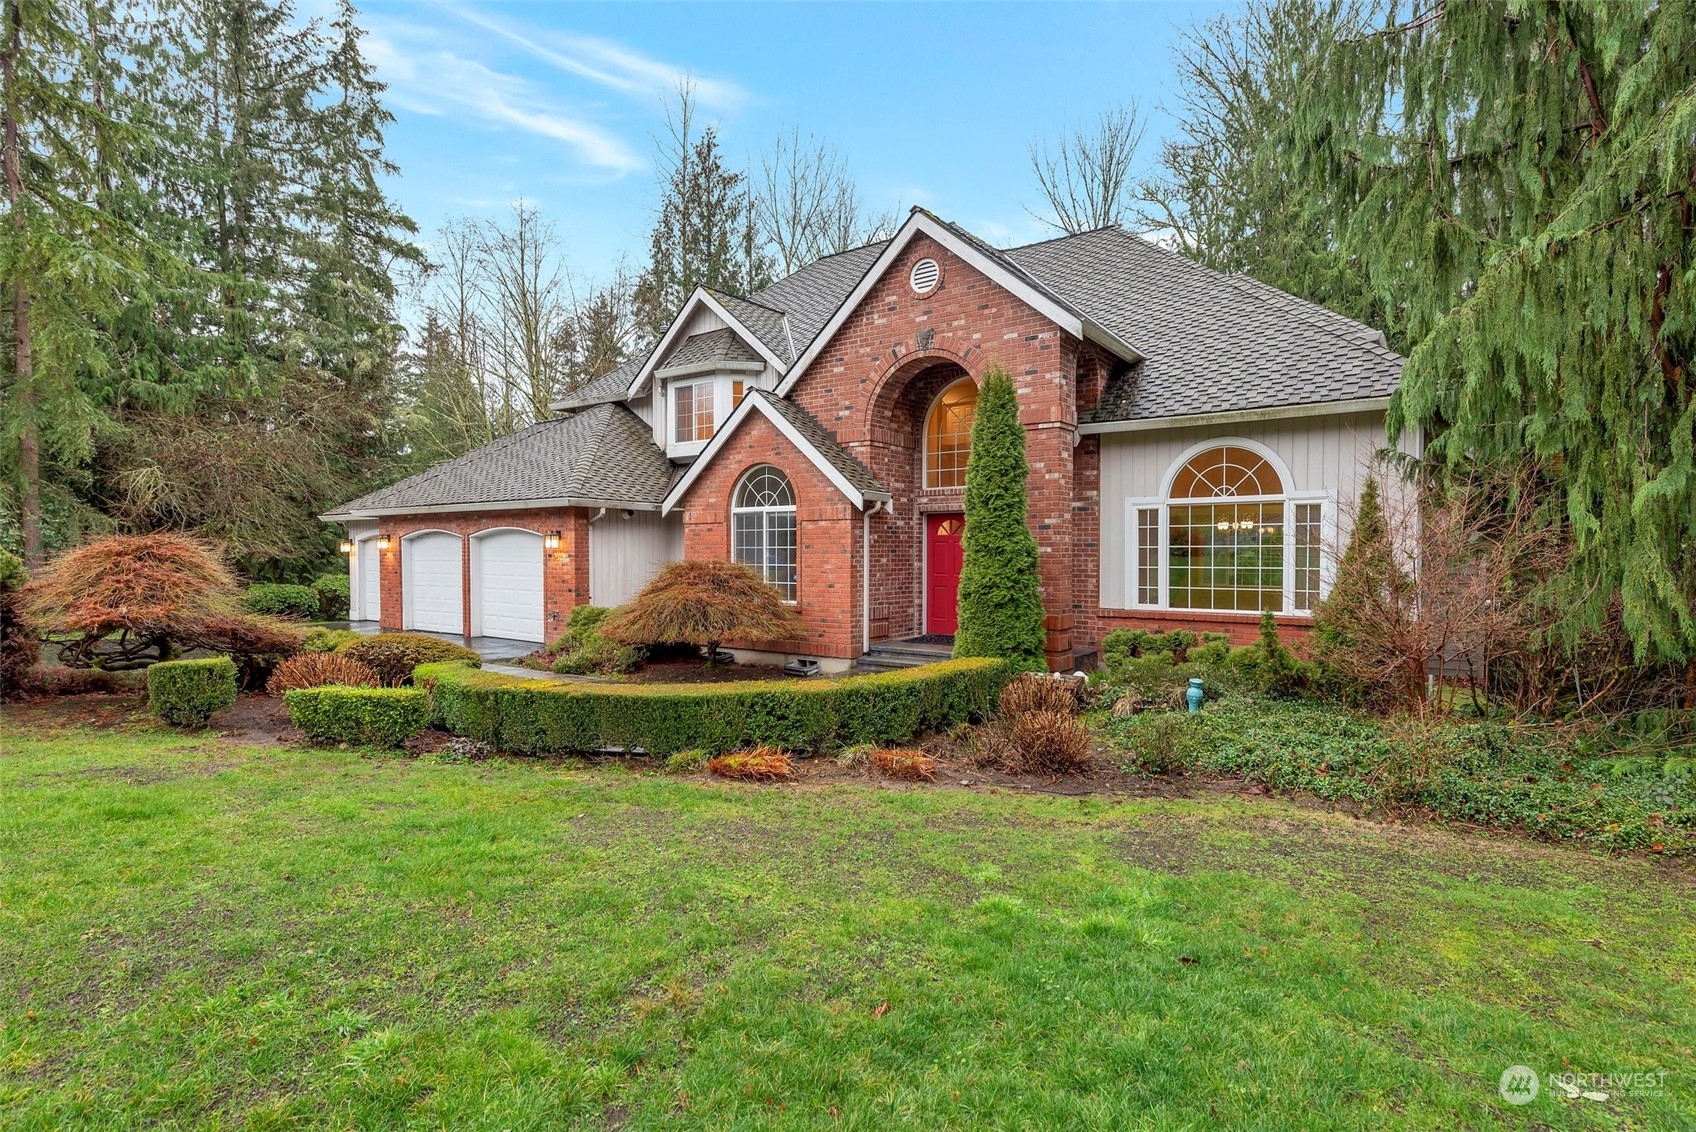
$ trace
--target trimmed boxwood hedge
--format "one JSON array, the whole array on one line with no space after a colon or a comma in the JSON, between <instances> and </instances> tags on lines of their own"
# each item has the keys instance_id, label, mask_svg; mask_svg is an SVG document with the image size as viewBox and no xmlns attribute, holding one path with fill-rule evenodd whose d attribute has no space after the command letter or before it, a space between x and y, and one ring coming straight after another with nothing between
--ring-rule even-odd
<instances>
[{"instance_id":1,"label":"trimmed boxwood hedge","mask_svg":"<svg viewBox=\"0 0 1696 1132\"><path fill-rule=\"evenodd\" d=\"M425 692L416 688L375 688L327 685L318 687L292 690L284 694L292 723L315 742L397 747L422 730L429 723L429 705Z\"/></svg>"},{"instance_id":2,"label":"trimmed boxwood hedge","mask_svg":"<svg viewBox=\"0 0 1696 1132\"><path fill-rule=\"evenodd\" d=\"M717 753L765 744L804 753L862 744L890 745L904 743L921 733L987 717L994 712L999 692L1014 672L1003 660L968 658L867 676L799 681L757 681L714 684L613 684L557 683L491 674L454 662L418 666L414 681L431 693L432 720L458 735L482 741L508 752L535 753L621 749L664 757L686 749Z\"/></svg>"},{"instance_id":3,"label":"trimmed boxwood hedge","mask_svg":"<svg viewBox=\"0 0 1696 1132\"><path fill-rule=\"evenodd\" d=\"M237 668L229 656L155 663L147 669L147 687L150 711L173 726L197 728L204 726L214 714L233 705L237 692Z\"/></svg>"},{"instance_id":4,"label":"trimmed boxwood hedge","mask_svg":"<svg viewBox=\"0 0 1696 1132\"><path fill-rule=\"evenodd\" d=\"M240 600L243 608L250 612L309 621L320 618L321 601L318 591L310 586L288 584L260 583L251 586L242 593Z\"/></svg>"}]
</instances>

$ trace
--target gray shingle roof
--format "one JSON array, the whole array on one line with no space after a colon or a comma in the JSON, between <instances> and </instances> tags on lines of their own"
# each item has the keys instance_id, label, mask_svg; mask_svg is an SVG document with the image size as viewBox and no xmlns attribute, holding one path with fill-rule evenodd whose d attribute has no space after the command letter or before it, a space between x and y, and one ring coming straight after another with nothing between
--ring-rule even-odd
<instances>
[{"instance_id":1,"label":"gray shingle roof","mask_svg":"<svg viewBox=\"0 0 1696 1132\"><path fill-rule=\"evenodd\" d=\"M759 302L711 289L707 289L738 321L752 333L786 366L796 357L783 311L774 309Z\"/></svg>"},{"instance_id":2,"label":"gray shingle roof","mask_svg":"<svg viewBox=\"0 0 1696 1132\"><path fill-rule=\"evenodd\" d=\"M591 380L565 396L553 407L570 409L583 408L599 404L622 402L626 399L628 387L646 358L646 354L627 360L611 371Z\"/></svg>"},{"instance_id":3,"label":"gray shingle roof","mask_svg":"<svg viewBox=\"0 0 1696 1132\"><path fill-rule=\"evenodd\" d=\"M823 258L774 283L752 296L763 305L785 311L797 351L804 352L887 246L888 241L880 241Z\"/></svg>"},{"instance_id":4,"label":"gray shingle roof","mask_svg":"<svg viewBox=\"0 0 1696 1132\"><path fill-rule=\"evenodd\" d=\"M1146 359L1110 384L1097 407L1082 417L1085 422L1166 417L1303 405L1388 396L1396 386L1403 361L1368 327L1248 279L1224 276L1115 227L1007 250L1003 254L1076 309L1144 354Z\"/></svg>"},{"instance_id":5,"label":"gray shingle roof","mask_svg":"<svg viewBox=\"0 0 1696 1132\"><path fill-rule=\"evenodd\" d=\"M673 479L673 470L663 451L653 444L651 428L624 406L601 404L564 419L546 420L335 508L324 518L346 518L375 513L404 513L456 506L550 500L652 506L662 501Z\"/></svg>"},{"instance_id":6,"label":"gray shingle roof","mask_svg":"<svg viewBox=\"0 0 1696 1132\"><path fill-rule=\"evenodd\" d=\"M764 390L753 390L747 395L758 398L785 419L863 495L888 497L889 493L866 466L839 445L832 434L808 412L795 403Z\"/></svg>"},{"instance_id":7,"label":"gray shingle roof","mask_svg":"<svg viewBox=\"0 0 1696 1132\"><path fill-rule=\"evenodd\" d=\"M660 362L660 369L725 361L764 362L759 354L731 327L690 336Z\"/></svg>"}]
</instances>

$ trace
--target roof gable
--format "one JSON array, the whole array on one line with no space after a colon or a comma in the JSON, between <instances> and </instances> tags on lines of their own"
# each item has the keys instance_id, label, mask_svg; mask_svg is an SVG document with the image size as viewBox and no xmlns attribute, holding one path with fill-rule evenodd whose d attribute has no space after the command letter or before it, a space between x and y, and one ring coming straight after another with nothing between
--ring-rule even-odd
<instances>
[{"instance_id":1,"label":"roof gable","mask_svg":"<svg viewBox=\"0 0 1696 1132\"><path fill-rule=\"evenodd\" d=\"M892 496L862 463L842 448L822 425L794 403L760 390L750 390L740 405L666 495L659 510L667 514L680 503L694 483L724 447L737 429L755 413L763 415L844 495L859 508L876 501L888 501Z\"/></svg>"},{"instance_id":2,"label":"roof gable","mask_svg":"<svg viewBox=\"0 0 1696 1132\"><path fill-rule=\"evenodd\" d=\"M781 329L782 313L699 286L669 326L647 358L636 371L626 390L628 399L640 395L657 368L657 360L667 358L678 342L694 314L701 309L710 310L730 327L768 364L780 374L788 369L792 356L786 347L781 354L766 340ZM743 318L753 321L765 331L764 337L750 328ZM733 306L743 317L732 311Z\"/></svg>"}]
</instances>

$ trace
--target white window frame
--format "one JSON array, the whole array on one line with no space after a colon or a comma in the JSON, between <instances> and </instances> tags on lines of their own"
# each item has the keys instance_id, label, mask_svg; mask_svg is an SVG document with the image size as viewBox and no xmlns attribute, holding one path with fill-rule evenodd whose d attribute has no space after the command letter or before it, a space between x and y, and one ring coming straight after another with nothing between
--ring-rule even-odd
<instances>
[{"instance_id":1,"label":"white window frame","mask_svg":"<svg viewBox=\"0 0 1696 1132\"><path fill-rule=\"evenodd\" d=\"M697 451L708 443L724 417L720 412L719 380L716 376L698 379L668 383L667 390L667 408L668 424L672 449L690 449ZM697 391L703 387L708 390L712 398L712 414L711 431L705 439L698 439L693 434L693 424L699 414L693 407L695 392L691 392L692 414L692 434L687 440L679 434L678 423L679 394L685 389Z\"/></svg>"},{"instance_id":2,"label":"white window frame","mask_svg":"<svg viewBox=\"0 0 1696 1132\"><path fill-rule=\"evenodd\" d=\"M1237 437L1215 437L1192 445L1174 460L1163 478L1160 497L1130 497L1125 500L1126 550L1124 568L1125 608L1190 613L1199 615L1240 614L1251 615L1248 611L1174 607L1170 599L1170 534L1171 488L1179 471L1199 454L1217 447L1240 447L1265 458L1286 487L1294 481L1289 469L1277 454L1259 442ZM1336 545L1338 498L1334 489L1289 491L1284 494L1221 497L1219 501L1242 504L1283 503L1283 585L1280 610L1273 612L1276 618L1311 618L1313 610L1295 610L1294 529L1295 505L1317 503L1321 505L1320 600L1325 600L1334 580L1335 563L1329 549ZM1138 569L1141 535L1138 512L1147 509L1158 510L1156 559L1158 599L1153 605L1141 601ZM1178 505L1204 504L1207 500L1182 500Z\"/></svg>"},{"instance_id":3,"label":"white window frame","mask_svg":"<svg viewBox=\"0 0 1696 1132\"><path fill-rule=\"evenodd\" d=\"M774 514L788 514L790 518L790 531L793 538L792 550L794 581L794 597L784 596L785 605L798 605L800 596L800 544L798 517L798 499L793 480L784 470L770 463L760 463L747 468L736 480L731 493L730 509L731 519L729 531L731 561L747 565L759 572L764 580L782 593L784 588L766 576L767 565L764 559L769 558L770 516ZM768 470L782 478L788 490L790 502L786 505L754 506L742 506L737 502L750 477ZM762 563L744 563L737 556L737 518L743 515L758 515L762 516L761 537Z\"/></svg>"}]
</instances>

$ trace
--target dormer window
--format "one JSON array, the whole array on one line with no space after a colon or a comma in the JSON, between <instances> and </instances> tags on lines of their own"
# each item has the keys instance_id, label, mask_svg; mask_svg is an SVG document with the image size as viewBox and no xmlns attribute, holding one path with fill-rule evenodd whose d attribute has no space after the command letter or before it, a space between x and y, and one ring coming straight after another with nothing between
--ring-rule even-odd
<instances>
[{"instance_id":1,"label":"dormer window","mask_svg":"<svg viewBox=\"0 0 1696 1132\"><path fill-rule=\"evenodd\" d=\"M715 430L714 380L707 380L672 386L674 421L674 442L680 444L709 441Z\"/></svg>"}]
</instances>

